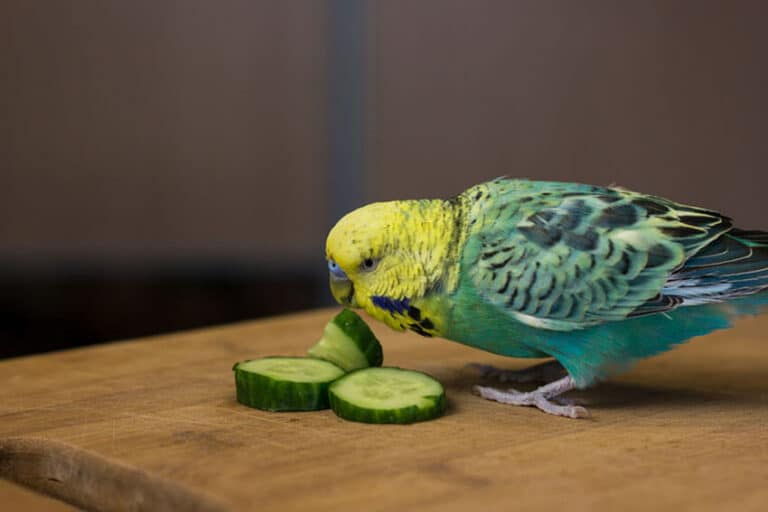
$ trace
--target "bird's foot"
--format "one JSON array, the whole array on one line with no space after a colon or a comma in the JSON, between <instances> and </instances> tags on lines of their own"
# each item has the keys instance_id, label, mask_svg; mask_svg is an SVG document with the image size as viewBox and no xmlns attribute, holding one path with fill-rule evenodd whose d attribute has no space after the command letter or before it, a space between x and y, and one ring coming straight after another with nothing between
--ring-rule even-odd
<instances>
[{"instance_id":1,"label":"bird's foot","mask_svg":"<svg viewBox=\"0 0 768 512\"><path fill-rule=\"evenodd\" d=\"M467 365L467 367L478 370L482 378L492 378L502 382L526 383L533 382L551 382L559 379L566 375L566 371L558 361L554 360L531 366L527 368L519 370L508 370L497 368L493 366L474 363Z\"/></svg>"},{"instance_id":2,"label":"bird's foot","mask_svg":"<svg viewBox=\"0 0 768 512\"><path fill-rule=\"evenodd\" d=\"M585 408L575 404L573 400L558 396L575 388L575 383L569 375L552 383L542 386L531 392L522 392L512 389L505 391L483 386L474 386L473 391L483 398L511 405L534 406L546 413L572 418L584 418L589 416L589 412Z\"/></svg>"}]
</instances>

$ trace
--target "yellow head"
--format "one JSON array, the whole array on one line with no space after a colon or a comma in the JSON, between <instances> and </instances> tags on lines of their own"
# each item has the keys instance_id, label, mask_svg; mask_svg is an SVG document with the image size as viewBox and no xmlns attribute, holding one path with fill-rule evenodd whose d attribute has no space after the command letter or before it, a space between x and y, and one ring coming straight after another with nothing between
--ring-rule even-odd
<instances>
[{"instance_id":1,"label":"yellow head","mask_svg":"<svg viewBox=\"0 0 768 512\"><path fill-rule=\"evenodd\" d=\"M351 307L360 307L376 318L397 329L399 325L387 311L376 305L374 297L396 300L407 299L411 301L422 297L437 286L453 287L458 271L457 244L461 216L453 203L441 200L420 200L416 201L397 201L371 204L347 214L330 231L326 244L326 256L329 266L331 291L338 302Z\"/></svg>"}]
</instances>

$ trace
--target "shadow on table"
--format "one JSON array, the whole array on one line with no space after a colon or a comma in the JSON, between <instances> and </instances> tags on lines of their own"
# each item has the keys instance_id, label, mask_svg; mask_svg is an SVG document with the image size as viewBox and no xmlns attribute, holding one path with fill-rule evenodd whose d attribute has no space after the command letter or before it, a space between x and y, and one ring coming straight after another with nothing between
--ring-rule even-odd
<instances>
[{"instance_id":1,"label":"shadow on table","mask_svg":"<svg viewBox=\"0 0 768 512\"><path fill-rule=\"evenodd\" d=\"M719 369L712 371L710 380L702 381L700 373L691 372L689 380L684 367L672 378L661 378L653 383L651 375L640 375L644 381L640 382L627 381L634 376L630 373L619 381L606 381L584 390L573 391L566 395L582 400L587 407L596 410L615 410L625 408L669 407L694 408L702 406L710 407L714 405L753 408L762 406L768 411L768 382L763 371L757 368L750 372ZM449 370L439 377L449 394L469 392L476 384L492 386L501 389L513 388L522 391L531 391L542 383L501 383L492 379L479 377L474 370L463 367L457 367Z\"/></svg>"}]
</instances>

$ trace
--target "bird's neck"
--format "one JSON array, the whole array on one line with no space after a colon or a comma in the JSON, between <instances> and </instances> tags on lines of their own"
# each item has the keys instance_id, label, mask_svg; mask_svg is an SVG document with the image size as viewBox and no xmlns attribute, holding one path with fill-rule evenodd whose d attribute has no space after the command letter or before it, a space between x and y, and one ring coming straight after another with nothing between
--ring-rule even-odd
<instances>
[{"instance_id":1,"label":"bird's neck","mask_svg":"<svg viewBox=\"0 0 768 512\"><path fill-rule=\"evenodd\" d=\"M418 214L405 220L404 231L410 239L409 244L417 264L425 275L427 291L437 289L441 292L449 292L455 289L458 281L460 249L466 229L463 202L457 198L449 200L427 200L415 201Z\"/></svg>"},{"instance_id":2,"label":"bird's neck","mask_svg":"<svg viewBox=\"0 0 768 512\"><path fill-rule=\"evenodd\" d=\"M388 279L381 281L382 287L368 290L358 298L358 304L375 318L397 330L409 329L426 336L442 336L447 318L447 297L458 287L460 251L466 230L463 202L458 199L446 200L420 200L396 202L391 210L393 216L387 224L397 233L387 234L387 239L398 239L402 247L396 265L386 268L378 267L387 273Z\"/></svg>"}]
</instances>

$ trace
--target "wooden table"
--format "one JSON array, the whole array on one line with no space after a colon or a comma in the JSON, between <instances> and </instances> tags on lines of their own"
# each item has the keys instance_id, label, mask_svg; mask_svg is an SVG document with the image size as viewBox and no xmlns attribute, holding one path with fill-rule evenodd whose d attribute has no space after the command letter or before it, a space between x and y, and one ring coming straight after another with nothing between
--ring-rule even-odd
<instances>
[{"instance_id":1,"label":"wooden table","mask_svg":"<svg viewBox=\"0 0 768 512\"><path fill-rule=\"evenodd\" d=\"M406 426L376 426L342 421L329 411L306 413L269 413L245 408L235 402L231 366L237 360L275 354L300 354L317 339L332 310L323 311L0 362L0 473L88 508L163 510L423 510L692 510L768 510L768 317L742 320L733 330L716 333L644 362L627 375L579 394L590 402L591 420L555 418L533 409L505 406L478 398L469 392L477 377L463 366L470 360L522 368L529 362L496 357L450 342L391 332L379 324L372 325L384 345L386 363L426 371L444 382L449 399L448 414L439 420ZM12 510L50 510L53 504L7 483L0 485L0 503L14 503Z\"/></svg>"}]
</instances>

